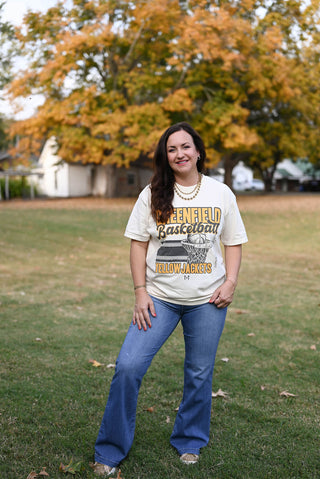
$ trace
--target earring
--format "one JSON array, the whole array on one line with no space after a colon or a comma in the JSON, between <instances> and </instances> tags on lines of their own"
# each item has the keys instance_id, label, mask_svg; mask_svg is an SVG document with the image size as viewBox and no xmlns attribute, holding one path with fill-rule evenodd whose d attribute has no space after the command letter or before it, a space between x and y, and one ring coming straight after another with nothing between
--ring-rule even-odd
<instances>
[{"instance_id":1,"label":"earring","mask_svg":"<svg viewBox=\"0 0 320 479\"><path fill-rule=\"evenodd\" d=\"M200 159L200 154L197 158L197 161L201 160Z\"/></svg>"}]
</instances>

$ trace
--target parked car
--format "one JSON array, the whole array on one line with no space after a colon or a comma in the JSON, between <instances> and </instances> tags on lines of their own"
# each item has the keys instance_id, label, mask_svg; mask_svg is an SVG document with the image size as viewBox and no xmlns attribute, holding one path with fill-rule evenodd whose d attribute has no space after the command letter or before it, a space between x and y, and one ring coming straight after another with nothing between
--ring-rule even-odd
<instances>
[{"instance_id":1,"label":"parked car","mask_svg":"<svg viewBox=\"0 0 320 479\"><path fill-rule=\"evenodd\" d=\"M258 179L253 179L250 186L249 190L254 191L264 191L265 188L264 183L262 180Z\"/></svg>"},{"instance_id":2,"label":"parked car","mask_svg":"<svg viewBox=\"0 0 320 479\"><path fill-rule=\"evenodd\" d=\"M308 178L301 181L300 186L300 191L304 191L319 192L320 190L320 179L314 178Z\"/></svg>"}]
</instances>

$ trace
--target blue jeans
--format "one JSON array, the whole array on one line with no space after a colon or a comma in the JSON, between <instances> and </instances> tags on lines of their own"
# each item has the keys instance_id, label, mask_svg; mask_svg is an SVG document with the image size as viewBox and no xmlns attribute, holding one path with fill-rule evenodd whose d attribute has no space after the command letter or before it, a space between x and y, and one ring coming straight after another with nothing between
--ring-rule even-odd
<instances>
[{"instance_id":1,"label":"blue jeans","mask_svg":"<svg viewBox=\"0 0 320 479\"><path fill-rule=\"evenodd\" d=\"M169 303L153 297L157 317L151 317L152 327L145 331L131 324L117 360L115 372L111 385L108 399L95 447L95 461L110 466L117 466L127 455L131 447L134 436L137 403L139 390L143 377L147 371L154 356L175 329L180 320L182 324L185 344L184 381L184 388L183 397L176 418L170 441L180 455L186 452L199 454L200 448L208 444L209 437L212 391L212 378L216 353L220 337L223 330L227 308L221 309L210 303L193 306L185 306Z\"/></svg>"}]
</instances>

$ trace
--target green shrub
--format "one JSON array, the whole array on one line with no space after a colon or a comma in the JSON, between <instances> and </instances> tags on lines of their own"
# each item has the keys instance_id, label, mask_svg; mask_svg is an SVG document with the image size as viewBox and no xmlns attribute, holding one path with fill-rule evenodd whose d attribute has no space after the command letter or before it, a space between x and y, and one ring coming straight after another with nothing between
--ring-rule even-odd
<instances>
[{"instance_id":1,"label":"green shrub","mask_svg":"<svg viewBox=\"0 0 320 479\"><path fill-rule=\"evenodd\" d=\"M18 198L29 198L31 194L31 188L27 181L27 178L24 176L19 178L9 178L9 199ZM0 187L1 197L5 200L5 178L0 178ZM34 193L36 196L36 188L34 188Z\"/></svg>"}]
</instances>

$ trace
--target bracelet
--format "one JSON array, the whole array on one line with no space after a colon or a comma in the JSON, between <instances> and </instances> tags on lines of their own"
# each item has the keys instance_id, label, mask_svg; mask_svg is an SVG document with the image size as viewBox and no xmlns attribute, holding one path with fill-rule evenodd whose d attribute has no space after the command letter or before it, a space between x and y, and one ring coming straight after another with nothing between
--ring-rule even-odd
<instances>
[{"instance_id":1,"label":"bracelet","mask_svg":"<svg viewBox=\"0 0 320 479\"><path fill-rule=\"evenodd\" d=\"M134 290L136 290L140 288L146 288L146 287L145 283L144 285L139 285L134 287Z\"/></svg>"},{"instance_id":2,"label":"bracelet","mask_svg":"<svg viewBox=\"0 0 320 479\"><path fill-rule=\"evenodd\" d=\"M236 282L229 278L225 278L227 279L224 281L229 281L234 285L232 286L236 287Z\"/></svg>"}]
</instances>

